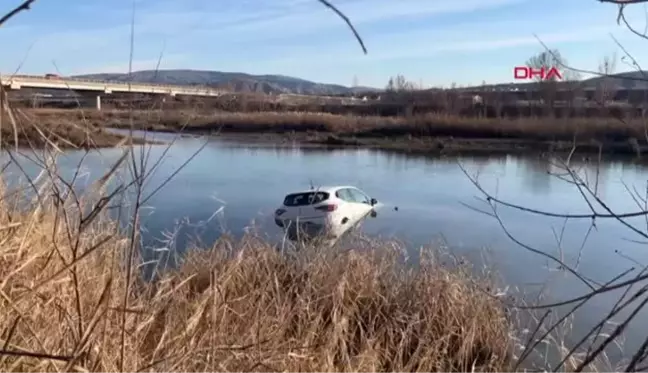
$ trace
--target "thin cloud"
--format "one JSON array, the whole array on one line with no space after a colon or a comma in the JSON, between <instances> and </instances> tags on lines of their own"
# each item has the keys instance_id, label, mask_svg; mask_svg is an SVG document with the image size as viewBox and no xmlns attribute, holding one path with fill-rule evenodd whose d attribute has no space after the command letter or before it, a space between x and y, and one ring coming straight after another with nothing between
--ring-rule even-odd
<instances>
[{"instance_id":1,"label":"thin cloud","mask_svg":"<svg viewBox=\"0 0 648 373\"><path fill-rule=\"evenodd\" d=\"M337 16L314 1L302 2L309 5L270 11L261 11L256 16L250 15L248 21L232 23L228 26L217 21L199 28L201 31L218 35L231 35L237 40L244 38L252 38L261 39L283 35L294 37L301 34L320 32L325 29L332 29L345 30L341 25ZM481 10L501 7L524 2L529 0L466 0L458 1L436 0L423 1L417 0L357 0L344 2L337 5L352 21L358 27L365 25L394 20L405 22L409 18L423 18L447 14L473 13Z\"/></svg>"},{"instance_id":2,"label":"thin cloud","mask_svg":"<svg viewBox=\"0 0 648 373\"><path fill-rule=\"evenodd\" d=\"M132 71L145 70L155 70L159 67L160 70L178 68L189 62L186 55L178 54L174 54L172 55L162 56L162 59L154 59L134 60L132 63ZM130 65L128 61L125 62L109 64L90 66L70 71L70 75L77 75L101 73L127 73Z\"/></svg>"},{"instance_id":3,"label":"thin cloud","mask_svg":"<svg viewBox=\"0 0 648 373\"><path fill-rule=\"evenodd\" d=\"M517 32L502 33L491 35L484 33L480 38L476 38L474 33L464 31L460 28L457 33L445 32L441 30L424 30L399 34L377 35L370 44L374 47L367 56L360 54L353 45L306 46L294 48L282 48L274 57L266 56L264 65L272 67L302 65L306 64L316 66L326 65L333 66L362 63L375 64L392 60L411 59L423 59L449 53L475 53L505 49L510 49L535 45L540 46L539 42L531 33L522 35ZM566 30L537 33L542 41L549 44L583 42L605 38L612 29L608 26L598 26L571 30ZM337 56L333 61L330 56Z\"/></svg>"}]
</instances>

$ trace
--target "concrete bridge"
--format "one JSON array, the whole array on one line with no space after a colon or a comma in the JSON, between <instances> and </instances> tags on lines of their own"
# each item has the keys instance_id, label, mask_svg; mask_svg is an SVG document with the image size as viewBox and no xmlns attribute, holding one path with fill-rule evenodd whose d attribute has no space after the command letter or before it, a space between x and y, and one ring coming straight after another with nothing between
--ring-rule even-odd
<instances>
[{"instance_id":1,"label":"concrete bridge","mask_svg":"<svg viewBox=\"0 0 648 373\"><path fill-rule=\"evenodd\" d=\"M215 97L227 93L225 90L205 87L173 85L149 83L103 81L75 78L51 76L9 75L0 75L0 83L6 88L13 90L19 90L23 88L49 89L75 91L100 92L96 97L96 106L99 111L101 108L101 94L110 94L114 92L125 93L132 93L155 94L174 96L178 95L211 97Z\"/></svg>"}]
</instances>

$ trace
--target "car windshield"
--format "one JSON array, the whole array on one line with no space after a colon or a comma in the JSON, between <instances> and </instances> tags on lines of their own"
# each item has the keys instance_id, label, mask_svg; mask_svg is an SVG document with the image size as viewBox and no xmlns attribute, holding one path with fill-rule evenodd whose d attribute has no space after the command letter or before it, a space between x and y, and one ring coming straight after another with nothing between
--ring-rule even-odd
<instances>
[{"instance_id":1,"label":"car windshield","mask_svg":"<svg viewBox=\"0 0 648 373\"><path fill-rule=\"evenodd\" d=\"M289 207L298 206L302 206L320 203L328 199L329 198L329 194L325 192L306 192L304 193L295 193L287 195L284 200L284 205Z\"/></svg>"}]
</instances>

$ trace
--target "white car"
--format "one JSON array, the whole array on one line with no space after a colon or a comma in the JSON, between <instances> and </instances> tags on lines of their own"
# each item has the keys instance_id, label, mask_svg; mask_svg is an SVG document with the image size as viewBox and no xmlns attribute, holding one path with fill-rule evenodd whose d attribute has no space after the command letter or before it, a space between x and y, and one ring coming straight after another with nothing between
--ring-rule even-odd
<instances>
[{"instance_id":1,"label":"white car","mask_svg":"<svg viewBox=\"0 0 648 373\"><path fill-rule=\"evenodd\" d=\"M291 193L285 196L283 205L275 211L274 218L277 225L286 230L289 239L294 240L300 238L309 238L322 235L331 238L338 238L372 212L377 202L376 198L371 198L365 193L353 186L332 186Z\"/></svg>"}]
</instances>

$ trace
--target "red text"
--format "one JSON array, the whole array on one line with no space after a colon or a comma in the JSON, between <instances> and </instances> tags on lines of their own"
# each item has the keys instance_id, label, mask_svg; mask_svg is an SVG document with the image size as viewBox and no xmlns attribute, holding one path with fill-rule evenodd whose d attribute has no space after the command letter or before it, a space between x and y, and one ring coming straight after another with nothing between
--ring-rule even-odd
<instances>
[{"instance_id":1,"label":"red text","mask_svg":"<svg viewBox=\"0 0 648 373\"><path fill-rule=\"evenodd\" d=\"M535 68L527 66L515 66L514 69L514 78L517 80L526 80L530 79L547 80L562 80L562 75L559 70L555 67L547 68L543 67L539 68Z\"/></svg>"}]
</instances>

